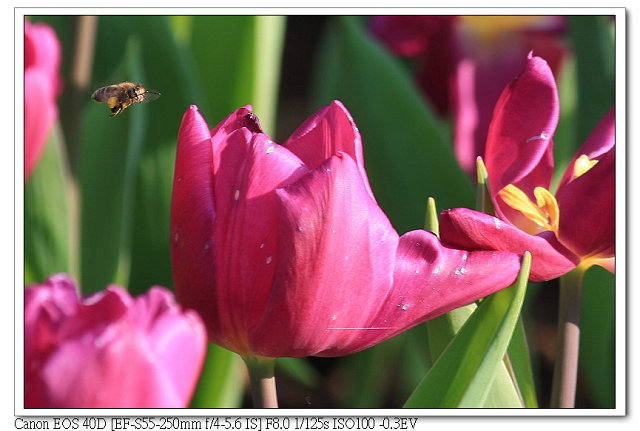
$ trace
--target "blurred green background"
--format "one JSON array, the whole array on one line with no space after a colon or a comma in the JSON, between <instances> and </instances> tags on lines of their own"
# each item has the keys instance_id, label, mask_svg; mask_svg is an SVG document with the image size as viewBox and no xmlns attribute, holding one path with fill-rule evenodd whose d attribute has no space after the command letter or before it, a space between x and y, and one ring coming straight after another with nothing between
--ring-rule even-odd
<instances>
[{"instance_id":1,"label":"blurred green background","mask_svg":"<svg viewBox=\"0 0 640 431\"><path fill-rule=\"evenodd\" d=\"M111 16L94 17L95 33L80 31L83 16L34 16L29 19L48 23L56 30L62 45L64 90L59 101L60 117L41 160L25 188L25 284L39 282L55 272L70 272L78 281L85 295L103 289L108 283L119 283L136 295L157 284L172 287L169 229L169 217L174 158L180 121L189 105L196 104L211 128L240 105L252 104L265 131L281 143L309 116L335 98L342 101L353 116L363 138L365 165L375 196L399 233L423 227L428 197L435 197L438 209L474 206L474 185L458 166L451 149L451 123L436 116L413 82L410 64L392 56L365 30L368 17L310 16ZM314 408L401 407L430 366L427 326L422 325L361 353L342 358L280 359L277 369L280 406ZM561 101L561 120L555 138L556 167L559 172L614 101L613 22L606 16L572 16L565 41L573 52L561 76L557 77ZM613 276L597 267L587 273L584 290L580 382L576 407L607 408L614 407L615 301ZM523 313L539 406L547 406L555 343L557 281L529 286ZM201 383L192 404L196 407L227 407L250 406L243 365L233 353L211 345ZM143 106L135 105L113 119L105 106L89 100L95 88L123 81L135 81L162 93L161 99ZM78 84L72 78L79 57L90 64L87 82ZM95 36L92 52L77 52L77 40Z\"/></svg>"}]
</instances>

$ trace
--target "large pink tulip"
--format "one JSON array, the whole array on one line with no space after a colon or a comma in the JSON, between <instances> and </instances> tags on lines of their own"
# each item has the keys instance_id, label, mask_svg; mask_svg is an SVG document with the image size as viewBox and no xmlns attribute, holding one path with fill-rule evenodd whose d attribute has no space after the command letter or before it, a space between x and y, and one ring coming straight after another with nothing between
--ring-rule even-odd
<instances>
[{"instance_id":1,"label":"large pink tulip","mask_svg":"<svg viewBox=\"0 0 640 431\"><path fill-rule=\"evenodd\" d=\"M43 151L47 138L58 115L56 101L61 91L62 81L59 73L61 57L61 46L53 29L48 25L41 23L32 24L29 20L25 20L24 55L24 105L25 134L24 138L25 158L25 182L33 170Z\"/></svg>"},{"instance_id":2,"label":"large pink tulip","mask_svg":"<svg viewBox=\"0 0 640 431\"><path fill-rule=\"evenodd\" d=\"M532 252L531 280L536 281L548 280L560 276L581 265L585 268L596 263L613 272L615 260L615 113L613 108L601 121L570 162L554 196L549 190L554 170L552 138L558 122L559 108L557 89L551 70L544 60L530 54L524 72L506 87L496 106L488 137L485 158L491 194L497 218L471 210L460 208L442 212L440 219L440 231L443 243L453 246L489 250L504 250L521 253L527 250Z\"/></svg>"},{"instance_id":3,"label":"large pink tulip","mask_svg":"<svg viewBox=\"0 0 640 431\"><path fill-rule=\"evenodd\" d=\"M379 16L373 18L370 24L371 32L378 38L396 55L416 59L416 79L430 102L440 115L451 115L453 119L454 145L455 154L462 168L475 177L475 158L483 154L492 110L505 85L522 70L526 53L532 50L546 58L552 64L552 70L557 71L565 54L562 38L566 25L564 17L556 16Z\"/></svg>"},{"instance_id":4,"label":"large pink tulip","mask_svg":"<svg viewBox=\"0 0 640 431\"><path fill-rule=\"evenodd\" d=\"M165 288L153 287L145 294L133 299L122 287L110 286L105 290L80 300L73 282L68 276L61 274L50 277L44 283L25 289L25 408L173 408L186 407L194 391L206 353L206 333L200 318L192 311L183 312L174 301L173 294Z\"/></svg>"},{"instance_id":5,"label":"large pink tulip","mask_svg":"<svg viewBox=\"0 0 640 431\"><path fill-rule=\"evenodd\" d=\"M308 119L282 146L275 143L262 130L249 105L238 109L211 130L194 105L185 112L179 132L171 215L172 261L177 298L187 307L197 309L205 321L210 341L246 356L280 357L335 356L351 354L380 342L425 321L501 289L515 281L521 258L511 253L465 251L443 247L433 233L416 230L399 237L373 197L364 168L360 133L342 103L335 101Z\"/></svg>"}]
</instances>

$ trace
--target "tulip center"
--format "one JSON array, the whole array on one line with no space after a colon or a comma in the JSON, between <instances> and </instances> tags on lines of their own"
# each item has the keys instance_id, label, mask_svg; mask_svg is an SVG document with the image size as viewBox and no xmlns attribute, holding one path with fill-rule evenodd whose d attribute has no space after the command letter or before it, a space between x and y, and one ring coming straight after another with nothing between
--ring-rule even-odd
<instances>
[{"instance_id":1,"label":"tulip center","mask_svg":"<svg viewBox=\"0 0 640 431\"><path fill-rule=\"evenodd\" d=\"M559 211L557 201L553 195L545 188L537 186L534 190L534 195L536 199L536 203L532 202L524 192L513 184L509 184L501 190L498 194L506 204L522 213L526 218L534 223L538 228L538 232L550 230L558 235Z\"/></svg>"},{"instance_id":2,"label":"tulip center","mask_svg":"<svg viewBox=\"0 0 640 431\"><path fill-rule=\"evenodd\" d=\"M583 154L575 161L574 165L574 169L573 176L574 174L574 179L579 177L585 173L598 163L598 160L593 159L589 159L587 155Z\"/></svg>"}]
</instances>

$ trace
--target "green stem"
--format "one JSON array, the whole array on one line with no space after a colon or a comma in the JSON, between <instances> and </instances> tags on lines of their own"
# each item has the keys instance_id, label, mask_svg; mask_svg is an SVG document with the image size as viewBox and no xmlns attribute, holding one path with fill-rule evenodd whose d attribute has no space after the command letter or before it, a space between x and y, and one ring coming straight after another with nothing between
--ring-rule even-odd
<instances>
[{"instance_id":1,"label":"green stem","mask_svg":"<svg viewBox=\"0 0 640 431\"><path fill-rule=\"evenodd\" d=\"M560 278L560 290L557 349L552 387L551 402L551 408L573 408L575 404L575 398L578 368L578 358L580 331L580 307L584 269L579 266Z\"/></svg>"},{"instance_id":2,"label":"green stem","mask_svg":"<svg viewBox=\"0 0 640 431\"><path fill-rule=\"evenodd\" d=\"M278 408L276 387L274 373L276 358L243 357L248 369L251 389L251 392L254 408Z\"/></svg>"}]
</instances>

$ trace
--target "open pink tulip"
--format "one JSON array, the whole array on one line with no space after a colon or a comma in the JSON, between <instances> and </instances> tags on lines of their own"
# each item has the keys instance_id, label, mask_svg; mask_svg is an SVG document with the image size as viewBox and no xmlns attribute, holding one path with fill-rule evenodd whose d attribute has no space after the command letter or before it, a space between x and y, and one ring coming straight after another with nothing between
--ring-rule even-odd
<instances>
[{"instance_id":1,"label":"open pink tulip","mask_svg":"<svg viewBox=\"0 0 640 431\"><path fill-rule=\"evenodd\" d=\"M269 357L340 356L363 350L429 319L494 292L515 282L521 259L516 254L496 252L469 252L443 247L433 233L416 230L399 237L373 197L363 165L363 154L360 135L349 113L340 102L335 101L308 119L282 146L275 143L262 130L250 106L240 107L211 131L194 105L184 115L179 133L171 213L172 261L177 298L187 307L196 309L205 320L210 341L248 357L255 356Z\"/></svg>"},{"instance_id":2,"label":"open pink tulip","mask_svg":"<svg viewBox=\"0 0 640 431\"><path fill-rule=\"evenodd\" d=\"M134 299L120 286L109 286L105 290L80 300L73 282L67 275L60 274L50 277L44 283L25 289L25 408L173 408L186 407L194 391L206 353L206 333L200 318L192 311L183 312L174 301L173 294L164 287L152 287L146 294Z\"/></svg>"},{"instance_id":3,"label":"open pink tulip","mask_svg":"<svg viewBox=\"0 0 640 431\"><path fill-rule=\"evenodd\" d=\"M551 70L544 60L530 54L526 68L504 91L496 106L488 138L485 158L491 194L497 218L471 210L459 208L442 212L440 219L440 231L443 244L475 250L506 250L519 253L529 250L532 254L531 280L538 281L553 279L581 265L586 267L596 263L613 272L615 259L615 113L613 108L601 121L570 162L554 196L549 190L554 169L552 138L558 121L559 109L557 90Z\"/></svg>"},{"instance_id":4,"label":"open pink tulip","mask_svg":"<svg viewBox=\"0 0 640 431\"><path fill-rule=\"evenodd\" d=\"M41 155L52 126L58 114L56 100L61 91L62 81L59 75L61 56L61 47L54 30L48 25L41 23L32 24L25 19L24 58L24 87L25 153L25 181L29 177Z\"/></svg>"},{"instance_id":5,"label":"open pink tulip","mask_svg":"<svg viewBox=\"0 0 640 431\"><path fill-rule=\"evenodd\" d=\"M526 53L533 49L549 61L553 71L558 70L566 52L561 40L566 25L564 17L558 16L380 16L372 18L370 25L371 32L378 38L396 55L415 59L417 64L416 79L430 102L440 115L449 115L453 117L455 155L462 168L471 175L475 175L475 165L476 157L483 154L492 110L505 85L522 70Z\"/></svg>"}]
</instances>

